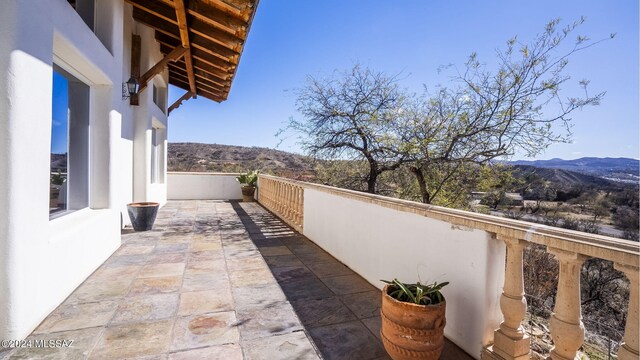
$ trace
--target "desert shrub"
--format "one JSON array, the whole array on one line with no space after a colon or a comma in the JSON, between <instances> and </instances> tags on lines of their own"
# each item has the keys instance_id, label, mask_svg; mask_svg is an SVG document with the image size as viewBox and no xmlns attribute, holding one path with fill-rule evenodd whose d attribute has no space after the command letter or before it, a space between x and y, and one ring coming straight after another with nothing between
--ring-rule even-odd
<instances>
[{"instance_id":1,"label":"desert shrub","mask_svg":"<svg viewBox=\"0 0 640 360\"><path fill-rule=\"evenodd\" d=\"M486 193L484 197L481 200L481 204L489 206L492 209L497 209L499 205L502 205L506 203L506 196L504 191L497 190L493 190Z\"/></svg>"},{"instance_id":2,"label":"desert shrub","mask_svg":"<svg viewBox=\"0 0 640 360\"><path fill-rule=\"evenodd\" d=\"M552 308L552 304L556 293L558 277L558 263L551 254L547 253L544 246L536 244L532 244L525 248L523 257L524 265L523 267L525 292L529 297L529 312L538 316L545 316L547 313L547 309Z\"/></svg>"},{"instance_id":3,"label":"desert shrub","mask_svg":"<svg viewBox=\"0 0 640 360\"><path fill-rule=\"evenodd\" d=\"M54 185L62 185L66 179L65 176L63 176L59 171L56 173L51 175L50 182Z\"/></svg>"},{"instance_id":4,"label":"desert shrub","mask_svg":"<svg viewBox=\"0 0 640 360\"><path fill-rule=\"evenodd\" d=\"M626 229L623 233L623 238L629 240L636 241L640 241L640 235L638 231L637 230Z\"/></svg>"},{"instance_id":5,"label":"desert shrub","mask_svg":"<svg viewBox=\"0 0 640 360\"><path fill-rule=\"evenodd\" d=\"M638 210L627 206L618 206L615 210L615 212L612 217L613 222L616 227L624 232L624 238L638 241L638 233L640 225L639 213Z\"/></svg>"},{"instance_id":6,"label":"desert shrub","mask_svg":"<svg viewBox=\"0 0 640 360\"><path fill-rule=\"evenodd\" d=\"M598 234L600 229L600 227L597 220L593 219L590 219L586 220L579 220L578 222L578 226L580 230L581 231L594 234Z\"/></svg>"},{"instance_id":7,"label":"desert shrub","mask_svg":"<svg viewBox=\"0 0 640 360\"><path fill-rule=\"evenodd\" d=\"M491 211L489 207L484 205L480 205L472 208L471 211L478 213L489 215L491 214Z\"/></svg>"},{"instance_id":8,"label":"desert shrub","mask_svg":"<svg viewBox=\"0 0 640 360\"><path fill-rule=\"evenodd\" d=\"M564 217L566 218L562 218L562 222L558 225L563 228L571 230L579 230L580 224L578 220L570 217Z\"/></svg>"},{"instance_id":9,"label":"desert shrub","mask_svg":"<svg viewBox=\"0 0 640 360\"><path fill-rule=\"evenodd\" d=\"M523 218L524 214L524 213L520 211L516 211L510 210L505 212L504 211L504 216L507 218L518 220L520 220Z\"/></svg>"},{"instance_id":10,"label":"desert shrub","mask_svg":"<svg viewBox=\"0 0 640 360\"><path fill-rule=\"evenodd\" d=\"M619 340L624 331L626 320L629 295L629 283L624 274L614 269L612 261L592 258L585 261L581 271L581 286L582 312L587 320L585 324L587 329L609 337L615 340Z\"/></svg>"},{"instance_id":11,"label":"desert shrub","mask_svg":"<svg viewBox=\"0 0 640 360\"><path fill-rule=\"evenodd\" d=\"M542 217L539 222L540 223L550 226L558 227L561 222L564 219L559 215L555 214L551 214L553 215Z\"/></svg>"}]
</instances>

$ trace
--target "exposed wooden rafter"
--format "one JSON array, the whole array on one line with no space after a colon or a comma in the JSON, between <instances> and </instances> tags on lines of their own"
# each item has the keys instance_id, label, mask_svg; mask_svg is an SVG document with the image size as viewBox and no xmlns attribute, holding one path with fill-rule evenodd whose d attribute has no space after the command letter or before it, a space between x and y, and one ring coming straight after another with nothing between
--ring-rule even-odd
<instances>
[{"instance_id":1,"label":"exposed wooden rafter","mask_svg":"<svg viewBox=\"0 0 640 360\"><path fill-rule=\"evenodd\" d=\"M139 79L142 86L162 68L169 66L169 83L184 89L189 92L220 102L226 99L231 87L250 26L254 16L258 0L123 0L133 6L133 18L138 22L155 30L155 38L160 44L161 53L172 58L174 50L181 48L185 49L181 57L158 66L143 79Z\"/></svg>"},{"instance_id":2,"label":"exposed wooden rafter","mask_svg":"<svg viewBox=\"0 0 640 360\"><path fill-rule=\"evenodd\" d=\"M140 77L139 84L139 92L143 91L147 86L149 81L155 76L164 70L164 68L168 65L169 61L174 61L174 62L184 55L187 51L187 49L181 46L177 46L168 54L161 60Z\"/></svg>"},{"instance_id":3,"label":"exposed wooden rafter","mask_svg":"<svg viewBox=\"0 0 640 360\"><path fill-rule=\"evenodd\" d=\"M196 59L200 61L208 64L212 67L216 68L222 72L227 74L232 71L235 67L235 65L229 63L219 58L212 56L208 53L201 50L197 48L192 48L191 51L192 59ZM161 52L166 53L178 45L173 42L167 43L160 41L161 47Z\"/></svg>"},{"instance_id":4,"label":"exposed wooden rafter","mask_svg":"<svg viewBox=\"0 0 640 360\"><path fill-rule=\"evenodd\" d=\"M182 43L182 47L188 50L185 56L186 71L187 70L190 92L196 93L196 89L195 76L193 70L192 56L191 51L191 47L189 37L189 33L187 23L186 13L184 5L184 0L174 0L174 3L180 36Z\"/></svg>"},{"instance_id":5,"label":"exposed wooden rafter","mask_svg":"<svg viewBox=\"0 0 640 360\"><path fill-rule=\"evenodd\" d=\"M240 54L221 45L210 40L209 38L198 35L199 34L190 33L191 45L192 47L203 51L209 54L219 58L223 61L229 62L236 64ZM181 43L180 36L170 35L157 30L155 38L160 42L169 45Z\"/></svg>"},{"instance_id":6,"label":"exposed wooden rafter","mask_svg":"<svg viewBox=\"0 0 640 360\"><path fill-rule=\"evenodd\" d=\"M217 82L213 79L210 79L207 74L194 68L194 71L198 84L206 85L210 87L215 88L221 91L228 91L228 85ZM175 65L170 67L173 74L177 74L181 75L188 80L188 76L185 70L177 65Z\"/></svg>"},{"instance_id":7,"label":"exposed wooden rafter","mask_svg":"<svg viewBox=\"0 0 640 360\"><path fill-rule=\"evenodd\" d=\"M221 2L215 1L206 0L202 1L187 1L186 8L188 14L222 30L224 30L240 38L245 38L247 25L246 20L249 18L240 10ZM173 0L145 0L156 3L160 2L173 7ZM139 0L126 0L129 2L136 2Z\"/></svg>"},{"instance_id":8,"label":"exposed wooden rafter","mask_svg":"<svg viewBox=\"0 0 640 360\"><path fill-rule=\"evenodd\" d=\"M170 113L174 110L181 106L182 102L191 98L195 95L195 94L190 91L187 91L184 95L174 102L168 109L168 113Z\"/></svg>"},{"instance_id":9,"label":"exposed wooden rafter","mask_svg":"<svg viewBox=\"0 0 640 360\"><path fill-rule=\"evenodd\" d=\"M140 35L132 34L131 47L131 76L136 79L139 79L141 70L141 39ZM139 97L137 93L135 94L131 94L129 99L130 101L130 105L139 105Z\"/></svg>"}]
</instances>

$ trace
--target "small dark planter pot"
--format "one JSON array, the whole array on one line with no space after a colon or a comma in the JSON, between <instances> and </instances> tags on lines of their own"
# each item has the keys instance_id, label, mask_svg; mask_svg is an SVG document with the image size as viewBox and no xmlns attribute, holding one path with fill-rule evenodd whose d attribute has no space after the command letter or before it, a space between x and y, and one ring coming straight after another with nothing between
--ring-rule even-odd
<instances>
[{"instance_id":1,"label":"small dark planter pot","mask_svg":"<svg viewBox=\"0 0 640 360\"><path fill-rule=\"evenodd\" d=\"M153 202L137 202L135 203L131 203L127 205L128 214L132 224L135 231L147 231L152 229L159 207L159 203Z\"/></svg>"},{"instance_id":2,"label":"small dark planter pot","mask_svg":"<svg viewBox=\"0 0 640 360\"><path fill-rule=\"evenodd\" d=\"M254 200L254 195L256 187L248 185L241 186L243 198L243 202L253 202Z\"/></svg>"}]
</instances>

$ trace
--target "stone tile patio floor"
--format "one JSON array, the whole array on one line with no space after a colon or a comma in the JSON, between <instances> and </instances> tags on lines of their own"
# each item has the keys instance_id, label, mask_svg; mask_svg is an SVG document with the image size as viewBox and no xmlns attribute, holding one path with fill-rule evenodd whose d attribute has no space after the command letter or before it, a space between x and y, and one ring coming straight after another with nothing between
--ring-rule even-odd
<instances>
[{"instance_id":1,"label":"stone tile patio floor","mask_svg":"<svg viewBox=\"0 0 640 360\"><path fill-rule=\"evenodd\" d=\"M29 339L57 339L74 340L72 348L24 348L0 352L0 359L316 359L388 359L379 339L380 315L380 291L256 203L244 203L217 201L171 201L160 210L153 231L137 233L125 231L122 236L122 246L40 324ZM448 341L441 359L472 359Z\"/></svg>"}]
</instances>

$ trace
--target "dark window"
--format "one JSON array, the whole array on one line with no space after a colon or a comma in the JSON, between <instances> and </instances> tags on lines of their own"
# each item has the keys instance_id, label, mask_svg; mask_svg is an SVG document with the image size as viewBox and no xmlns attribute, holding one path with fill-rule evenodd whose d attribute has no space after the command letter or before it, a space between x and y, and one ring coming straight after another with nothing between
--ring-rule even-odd
<instances>
[{"instance_id":1,"label":"dark window","mask_svg":"<svg viewBox=\"0 0 640 360\"><path fill-rule=\"evenodd\" d=\"M83 20L91 30L94 30L95 16L95 0L68 0L69 4L75 9Z\"/></svg>"},{"instance_id":2,"label":"dark window","mask_svg":"<svg viewBox=\"0 0 640 360\"><path fill-rule=\"evenodd\" d=\"M80 209L88 206L89 116L89 87L54 64L53 81L51 143L50 183L50 196L49 200L50 216L57 216L67 211Z\"/></svg>"}]
</instances>

